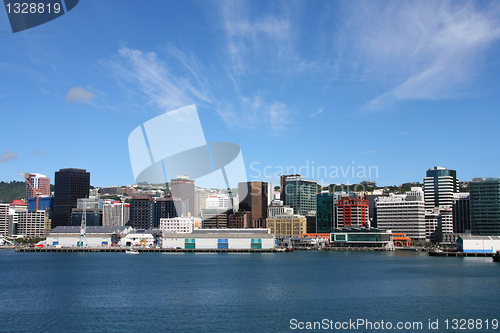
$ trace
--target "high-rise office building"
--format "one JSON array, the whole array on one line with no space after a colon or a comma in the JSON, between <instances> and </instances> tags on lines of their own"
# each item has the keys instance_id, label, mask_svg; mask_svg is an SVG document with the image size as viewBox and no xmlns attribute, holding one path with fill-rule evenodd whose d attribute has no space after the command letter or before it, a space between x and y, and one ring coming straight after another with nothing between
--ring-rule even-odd
<instances>
[{"instance_id":1,"label":"high-rise office building","mask_svg":"<svg viewBox=\"0 0 500 333\"><path fill-rule=\"evenodd\" d=\"M472 179L472 181L469 185L470 197L470 213L471 233L474 235L500 235L500 178L490 178L486 179Z\"/></svg>"},{"instance_id":2,"label":"high-rise office building","mask_svg":"<svg viewBox=\"0 0 500 333\"><path fill-rule=\"evenodd\" d=\"M139 229L148 229L153 227L154 209L154 202L152 198L148 195L137 195L132 197L130 204L130 209L129 220L128 224L134 228Z\"/></svg>"},{"instance_id":3,"label":"high-rise office building","mask_svg":"<svg viewBox=\"0 0 500 333\"><path fill-rule=\"evenodd\" d=\"M169 186L170 186L171 193L174 198L177 198L186 203L186 215L194 216L195 210L195 189L194 180L190 180L188 176L177 176L177 179L172 179ZM181 216L180 212L176 215Z\"/></svg>"},{"instance_id":4,"label":"high-rise office building","mask_svg":"<svg viewBox=\"0 0 500 333\"><path fill-rule=\"evenodd\" d=\"M441 242L446 238L445 235L453 233L453 221L452 208L447 206L441 206L430 211L426 211L425 215L426 227L426 240L432 242L432 243Z\"/></svg>"},{"instance_id":5,"label":"high-rise office building","mask_svg":"<svg viewBox=\"0 0 500 333\"><path fill-rule=\"evenodd\" d=\"M31 187L27 182L25 185L25 198L27 203L30 198L34 198L36 193L32 190L31 186L38 191L35 191L41 196L50 196L50 179L46 177L47 176L42 174L36 173L27 173L27 181L30 181ZM26 178L26 173L25 176Z\"/></svg>"},{"instance_id":6,"label":"high-rise office building","mask_svg":"<svg viewBox=\"0 0 500 333\"><path fill-rule=\"evenodd\" d=\"M13 226L14 209L10 207L10 205L6 203L0 203L0 235L3 236L10 236L14 233Z\"/></svg>"},{"instance_id":7,"label":"high-rise office building","mask_svg":"<svg viewBox=\"0 0 500 333\"><path fill-rule=\"evenodd\" d=\"M470 223L470 194L467 192L462 192L460 193L454 193L453 206L452 205L453 221L453 232L458 234L461 233L469 233L471 228Z\"/></svg>"},{"instance_id":8,"label":"high-rise office building","mask_svg":"<svg viewBox=\"0 0 500 333\"><path fill-rule=\"evenodd\" d=\"M317 185L317 181L304 179L299 175L283 175L280 182L281 186L281 193L280 198L286 206L292 207L294 210L294 214L304 215L311 213L316 212L317 208L317 194L318 190Z\"/></svg>"},{"instance_id":9,"label":"high-rise office building","mask_svg":"<svg viewBox=\"0 0 500 333\"><path fill-rule=\"evenodd\" d=\"M317 194L317 203L316 224L317 233L330 233L334 230L335 226L335 198L333 194L326 192Z\"/></svg>"},{"instance_id":10,"label":"high-rise office building","mask_svg":"<svg viewBox=\"0 0 500 333\"><path fill-rule=\"evenodd\" d=\"M284 206L282 201L280 200L273 200L270 206L268 206L268 210L267 214L268 218L273 217L280 215L293 215L293 208L286 206Z\"/></svg>"},{"instance_id":11,"label":"high-rise office building","mask_svg":"<svg viewBox=\"0 0 500 333\"><path fill-rule=\"evenodd\" d=\"M205 228L220 229L224 229L228 227L229 222L229 218L233 212L231 209L223 208L207 208L202 210L201 216L202 220L202 227Z\"/></svg>"},{"instance_id":12,"label":"high-rise office building","mask_svg":"<svg viewBox=\"0 0 500 333\"><path fill-rule=\"evenodd\" d=\"M130 203L111 202L109 203L105 202L102 207L103 217L102 221L102 225L105 226L118 227L123 226L129 221L130 211Z\"/></svg>"},{"instance_id":13,"label":"high-rise office building","mask_svg":"<svg viewBox=\"0 0 500 333\"><path fill-rule=\"evenodd\" d=\"M368 212L370 223L370 227L377 228L377 224L376 203L376 199L383 196L387 196L387 194L385 194L381 191L376 190L371 194L368 194L363 197L368 201L369 206L368 211Z\"/></svg>"},{"instance_id":14,"label":"high-rise office building","mask_svg":"<svg viewBox=\"0 0 500 333\"><path fill-rule=\"evenodd\" d=\"M201 216L201 211L206 208L206 201L209 196L209 192L202 188L195 188L194 197L195 202L194 203L194 212L193 216L197 218Z\"/></svg>"},{"instance_id":15,"label":"high-rise office building","mask_svg":"<svg viewBox=\"0 0 500 333\"><path fill-rule=\"evenodd\" d=\"M451 207L453 203L453 194L459 192L459 180L456 176L456 171L435 166L427 170L424 180L424 192L425 208L429 211L435 208L439 208L441 206L447 206Z\"/></svg>"},{"instance_id":16,"label":"high-rise office building","mask_svg":"<svg viewBox=\"0 0 500 333\"><path fill-rule=\"evenodd\" d=\"M269 187L267 182L240 182L238 186L239 200L240 198L239 207L239 211L246 211L251 213L251 228L256 228L265 227L266 223L268 203L268 193Z\"/></svg>"},{"instance_id":17,"label":"high-rise office building","mask_svg":"<svg viewBox=\"0 0 500 333\"><path fill-rule=\"evenodd\" d=\"M168 218L183 217L187 217L187 211L186 213L187 206L187 202L183 201L180 198L167 197L163 198L154 198L154 215L153 219L152 228L159 228L160 223L160 219Z\"/></svg>"},{"instance_id":18,"label":"high-rise office building","mask_svg":"<svg viewBox=\"0 0 500 333\"><path fill-rule=\"evenodd\" d=\"M387 197L383 196L376 199L377 228L384 230L392 230L393 233L404 233L414 241L424 243L426 238L426 230L425 211L424 194L421 188L415 187L410 191L403 195L391 196Z\"/></svg>"},{"instance_id":19,"label":"high-rise office building","mask_svg":"<svg viewBox=\"0 0 500 333\"><path fill-rule=\"evenodd\" d=\"M336 202L336 228L351 227L361 227L368 226L369 217L368 214L368 201L364 199L358 198L354 199L349 197L344 197Z\"/></svg>"},{"instance_id":20,"label":"high-rise office building","mask_svg":"<svg viewBox=\"0 0 500 333\"><path fill-rule=\"evenodd\" d=\"M62 169L55 173L55 184L54 207L52 223L52 228L59 226L71 226L71 210L77 207L77 198L89 198L90 180L90 173L83 169L67 168L66 169Z\"/></svg>"},{"instance_id":21,"label":"high-rise office building","mask_svg":"<svg viewBox=\"0 0 500 333\"><path fill-rule=\"evenodd\" d=\"M39 210L35 212L30 212L26 210L22 210L15 213L17 221L17 234L22 235L26 238L45 237L50 233L50 226L48 218L46 211Z\"/></svg>"},{"instance_id":22,"label":"high-rise office building","mask_svg":"<svg viewBox=\"0 0 500 333\"><path fill-rule=\"evenodd\" d=\"M72 225L75 226L79 226L81 225L84 213L85 213L85 220L87 226L102 226L102 219L103 215L102 212L102 208L73 208L71 213Z\"/></svg>"}]
</instances>

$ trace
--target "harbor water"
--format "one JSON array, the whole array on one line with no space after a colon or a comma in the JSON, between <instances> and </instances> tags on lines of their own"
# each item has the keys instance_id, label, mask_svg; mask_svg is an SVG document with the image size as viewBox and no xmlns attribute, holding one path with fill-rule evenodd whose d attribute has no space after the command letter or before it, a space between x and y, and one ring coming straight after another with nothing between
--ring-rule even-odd
<instances>
[{"instance_id":1,"label":"harbor water","mask_svg":"<svg viewBox=\"0 0 500 333\"><path fill-rule=\"evenodd\" d=\"M491 258L465 258L431 257L425 253L409 252L296 251L291 253L143 253L136 255L121 253L18 253L11 250L0 250L0 332L291 332L296 331L355 332L499 332L500 264L492 262Z\"/></svg>"}]
</instances>

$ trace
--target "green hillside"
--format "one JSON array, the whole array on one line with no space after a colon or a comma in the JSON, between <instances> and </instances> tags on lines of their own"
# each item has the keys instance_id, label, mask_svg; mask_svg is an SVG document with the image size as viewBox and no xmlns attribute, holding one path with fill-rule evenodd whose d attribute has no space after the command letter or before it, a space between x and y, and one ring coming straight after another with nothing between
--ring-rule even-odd
<instances>
[{"instance_id":1,"label":"green hillside","mask_svg":"<svg viewBox=\"0 0 500 333\"><path fill-rule=\"evenodd\" d=\"M10 203L16 199L23 199L25 195L25 181L14 181L8 182L0 181L0 202L5 203Z\"/></svg>"}]
</instances>

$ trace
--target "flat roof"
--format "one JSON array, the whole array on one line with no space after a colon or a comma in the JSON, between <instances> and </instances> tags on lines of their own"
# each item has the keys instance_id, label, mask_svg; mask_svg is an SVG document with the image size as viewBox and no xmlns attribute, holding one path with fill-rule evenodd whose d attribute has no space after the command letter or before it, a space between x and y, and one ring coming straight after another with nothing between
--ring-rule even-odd
<instances>
[{"instance_id":1,"label":"flat roof","mask_svg":"<svg viewBox=\"0 0 500 333\"><path fill-rule=\"evenodd\" d=\"M496 235L487 236L473 235L465 235L458 237L464 240L500 240L500 236Z\"/></svg>"},{"instance_id":2,"label":"flat roof","mask_svg":"<svg viewBox=\"0 0 500 333\"><path fill-rule=\"evenodd\" d=\"M114 234L117 228L109 226L87 226L86 229L86 234ZM80 226L57 226L49 233L52 234L71 234L80 233Z\"/></svg>"},{"instance_id":3,"label":"flat roof","mask_svg":"<svg viewBox=\"0 0 500 333\"><path fill-rule=\"evenodd\" d=\"M181 238L184 239L193 239L191 238L198 239L196 238L203 239L236 238L240 239L251 238L256 238L258 239L267 238L271 239L275 237L274 234L266 233L226 233L172 233L164 234L162 238L173 239Z\"/></svg>"}]
</instances>

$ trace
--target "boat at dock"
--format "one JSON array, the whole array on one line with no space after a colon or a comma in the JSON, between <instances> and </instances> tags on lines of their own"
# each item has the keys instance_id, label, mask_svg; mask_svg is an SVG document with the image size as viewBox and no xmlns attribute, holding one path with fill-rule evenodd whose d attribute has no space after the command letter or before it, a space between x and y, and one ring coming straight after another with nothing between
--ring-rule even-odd
<instances>
[{"instance_id":1,"label":"boat at dock","mask_svg":"<svg viewBox=\"0 0 500 333\"><path fill-rule=\"evenodd\" d=\"M494 262L500 262L500 251L499 251L495 252L495 253L492 258Z\"/></svg>"},{"instance_id":2,"label":"boat at dock","mask_svg":"<svg viewBox=\"0 0 500 333\"><path fill-rule=\"evenodd\" d=\"M139 254L139 251L135 250L126 250L125 253L128 254Z\"/></svg>"}]
</instances>

